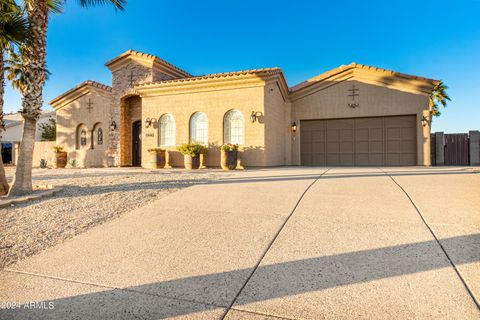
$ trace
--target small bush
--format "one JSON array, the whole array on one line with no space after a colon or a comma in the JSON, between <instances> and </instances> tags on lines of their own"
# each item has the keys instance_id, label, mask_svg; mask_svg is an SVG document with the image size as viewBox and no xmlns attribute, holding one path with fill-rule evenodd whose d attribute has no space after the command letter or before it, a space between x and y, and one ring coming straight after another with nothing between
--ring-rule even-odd
<instances>
[{"instance_id":1,"label":"small bush","mask_svg":"<svg viewBox=\"0 0 480 320\"><path fill-rule=\"evenodd\" d=\"M52 147L52 148L54 151L56 153L64 151L64 147L62 146L57 145L57 146Z\"/></svg>"},{"instance_id":2,"label":"small bush","mask_svg":"<svg viewBox=\"0 0 480 320\"><path fill-rule=\"evenodd\" d=\"M69 163L72 168L76 168L78 165L78 163L76 159L73 159L69 162L71 163Z\"/></svg>"},{"instance_id":3,"label":"small bush","mask_svg":"<svg viewBox=\"0 0 480 320\"><path fill-rule=\"evenodd\" d=\"M45 159L41 159L40 162L40 168L47 168L47 160Z\"/></svg>"},{"instance_id":4,"label":"small bush","mask_svg":"<svg viewBox=\"0 0 480 320\"><path fill-rule=\"evenodd\" d=\"M232 144L228 143L230 144L225 144L221 146L221 151L228 152L238 151L239 145L237 144Z\"/></svg>"},{"instance_id":5,"label":"small bush","mask_svg":"<svg viewBox=\"0 0 480 320\"><path fill-rule=\"evenodd\" d=\"M201 154L207 154L207 149L205 146L195 143L191 143L189 144L183 144L177 148L178 151L185 155L189 155L193 157L199 156Z\"/></svg>"},{"instance_id":6,"label":"small bush","mask_svg":"<svg viewBox=\"0 0 480 320\"><path fill-rule=\"evenodd\" d=\"M158 147L154 148L151 148L146 151L150 152L154 152L165 151L165 149Z\"/></svg>"}]
</instances>

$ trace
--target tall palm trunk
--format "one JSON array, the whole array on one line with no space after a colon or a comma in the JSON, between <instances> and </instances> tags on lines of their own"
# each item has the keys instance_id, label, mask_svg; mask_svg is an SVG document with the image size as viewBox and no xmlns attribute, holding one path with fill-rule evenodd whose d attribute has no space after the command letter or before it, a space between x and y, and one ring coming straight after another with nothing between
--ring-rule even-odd
<instances>
[{"instance_id":1,"label":"tall palm trunk","mask_svg":"<svg viewBox=\"0 0 480 320\"><path fill-rule=\"evenodd\" d=\"M22 45L24 75L25 77L25 86L22 92L22 108L21 112L24 119L24 128L14 180L11 188L9 192L9 196L15 196L28 194L32 192L32 165L35 137L36 122L40 114L43 101L42 90L45 79L46 34L48 19L48 0L31 0L26 3L29 25L29 39L26 45Z\"/></svg>"},{"instance_id":2,"label":"tall palm trunk","mask_svg":"<svg viewBox=\"0 0 480 320\"><path fill-rule=\"evenodd\" d=\"M4 94L4 55L3 50L0 54L0 137L5 129L4 122L4 116L3 112L4 98L3 100ZM8 193L9 187L6 177L3 162L2 155L0 151L0 195L4 195Z\"/></svg>"}]
</instances>

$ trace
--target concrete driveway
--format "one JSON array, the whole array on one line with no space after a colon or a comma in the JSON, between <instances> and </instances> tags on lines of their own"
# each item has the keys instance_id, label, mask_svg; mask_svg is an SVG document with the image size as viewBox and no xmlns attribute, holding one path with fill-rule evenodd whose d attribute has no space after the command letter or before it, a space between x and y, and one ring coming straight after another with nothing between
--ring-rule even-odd
<instances>
[{"instance_id":1,"label":"concrete driveway","mask_svg":"<svg viewBox=\"0 0 480 320\"><path fill-rule=\"evenodd\" d=\"M244 171L218 182L194 186L175 193L16 264L0 272L0 319L52 318L57 319L160 319L164 318L187 319L461 319L480 319L480 174L471 168L284 168ZM6 303L24 303L30 301L40 302L27 308L5 309Z\"/></svg>"}]
</instances>

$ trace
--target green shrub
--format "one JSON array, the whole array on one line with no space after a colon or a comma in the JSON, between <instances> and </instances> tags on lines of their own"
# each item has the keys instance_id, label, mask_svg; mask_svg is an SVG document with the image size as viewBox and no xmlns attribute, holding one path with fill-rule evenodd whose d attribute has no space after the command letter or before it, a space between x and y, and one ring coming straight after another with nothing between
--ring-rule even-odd
<instances>
[{"instance_id":1,"label":"green shrub","mask_svg":"<svg viewBox=\"0 0 480 320\"><path fill-rule=\"evenodd\" d=\"M193 157L195 157L201 154L207 154L207 149L205 146L195 143L191 143L189 144L183 144L177 148L178 151L185 155L189 155Z\"/></svg>"},{"instance_id":2,"label":"green shrub","mask_svg":"<svg viewBox=\"0 0 480 320\"><path fill-rule=\"evenodd\" d=\"M154 147L156 148L151 148L146 151L150 152L154 152L165 151L165 149L158 147Z\"/></svg>"},{"instance_id":3,"label":"green shrub","mask_svg":"<svg viewBox=\"0 0 480 320\"><path fill-rule=\"evenodd\" d=\"M53 149L55 153L61 152L65 149L63 148L65 147L61 146L58 145L51 148Z\"/></svg>"},{"instance_id":4,"label":"green shrub","mask_svg":"<svg viewBox=\"0 0 480 320\"><path fill-rule=\"evenodd\" d=\"M228 143L230 144L225 144L221 146L221 151L227 152L238 151L239 146L237 145L239 144L232 144Z\"/></svg>"}]
</instances>

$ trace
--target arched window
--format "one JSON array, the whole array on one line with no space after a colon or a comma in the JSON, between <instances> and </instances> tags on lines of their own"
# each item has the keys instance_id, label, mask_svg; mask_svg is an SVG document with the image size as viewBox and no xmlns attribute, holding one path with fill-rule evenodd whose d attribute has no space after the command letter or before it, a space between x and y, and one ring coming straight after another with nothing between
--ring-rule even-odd
<instances>
[{"instance_id":1,"label":"arched window","mask_svg":"<svg viewBox=\"0 0 480 320\"><path fill-rule=\"evenodd\" d=\"M224 143L239 144L244 144L244 121L242 113L238 110L230 110L225 114L224 121Z\"/></svg>"},{"instance_id":2,"label":"arched window","mask_svg":"<svg viewBox=\"0 0 480 320\"><path fill-rule=\"evenodd\" d=\"M190 143L197 143L205 145L209 144L208 143L208 119L205 113L201 112L197 112L192 115L190 122Z\"/></svg>"},{"instance_id":3,"label":"arched window","mask_svg":"<svg viewBox=\"0 0 480 320\"><path fill-rule=\"evenodd\" d=\"M98 128L97 133L97 144L99 145L103 145L103 132L102 128Z\"/></svg>"},{"instance_id":4,"label":"arched window","mask_svg":"<svg viewBox=\"0 0 480 320\"><path fill-rule=\"evenodd\" d=\"M102 126L102 123L98 122L93 126L93 128L91 132L91 149L102 148L103 148L104 142L104 134Z\"/></svg>"},{"instance_id":5,"label":"arched window","mask_svg":"<svg viewBox=\"0 0 480 320\"><path fill-rule=\"evenodd\" d=\"M77 126L75 135L76 147L77 150L83 148L85 148L87 145L87 129L86 125L82 123Z\"/></svg>"},{"instance_id":6,"label":"arched window","mask_svg":"<svg viewBox=\"0 0 480 320\"><path fill-rule=\"evenodd\" d=\"M159 129L159 145L162 146L175 146L176 144L176 127L174 117L170 114L164 114L164 115L160 117L158 131Z\"/></svg>"},{"instance_id":7,"label":"arched window","mask_svg":"<svg viewBox=\"0 0 480 320\"><path fill-rule=\"evenodd\" d=\"M87 144L86 131L84 128L82 131L81 129L80 144L80 145L85 146Z\"/></svg>"}]
</instances>

